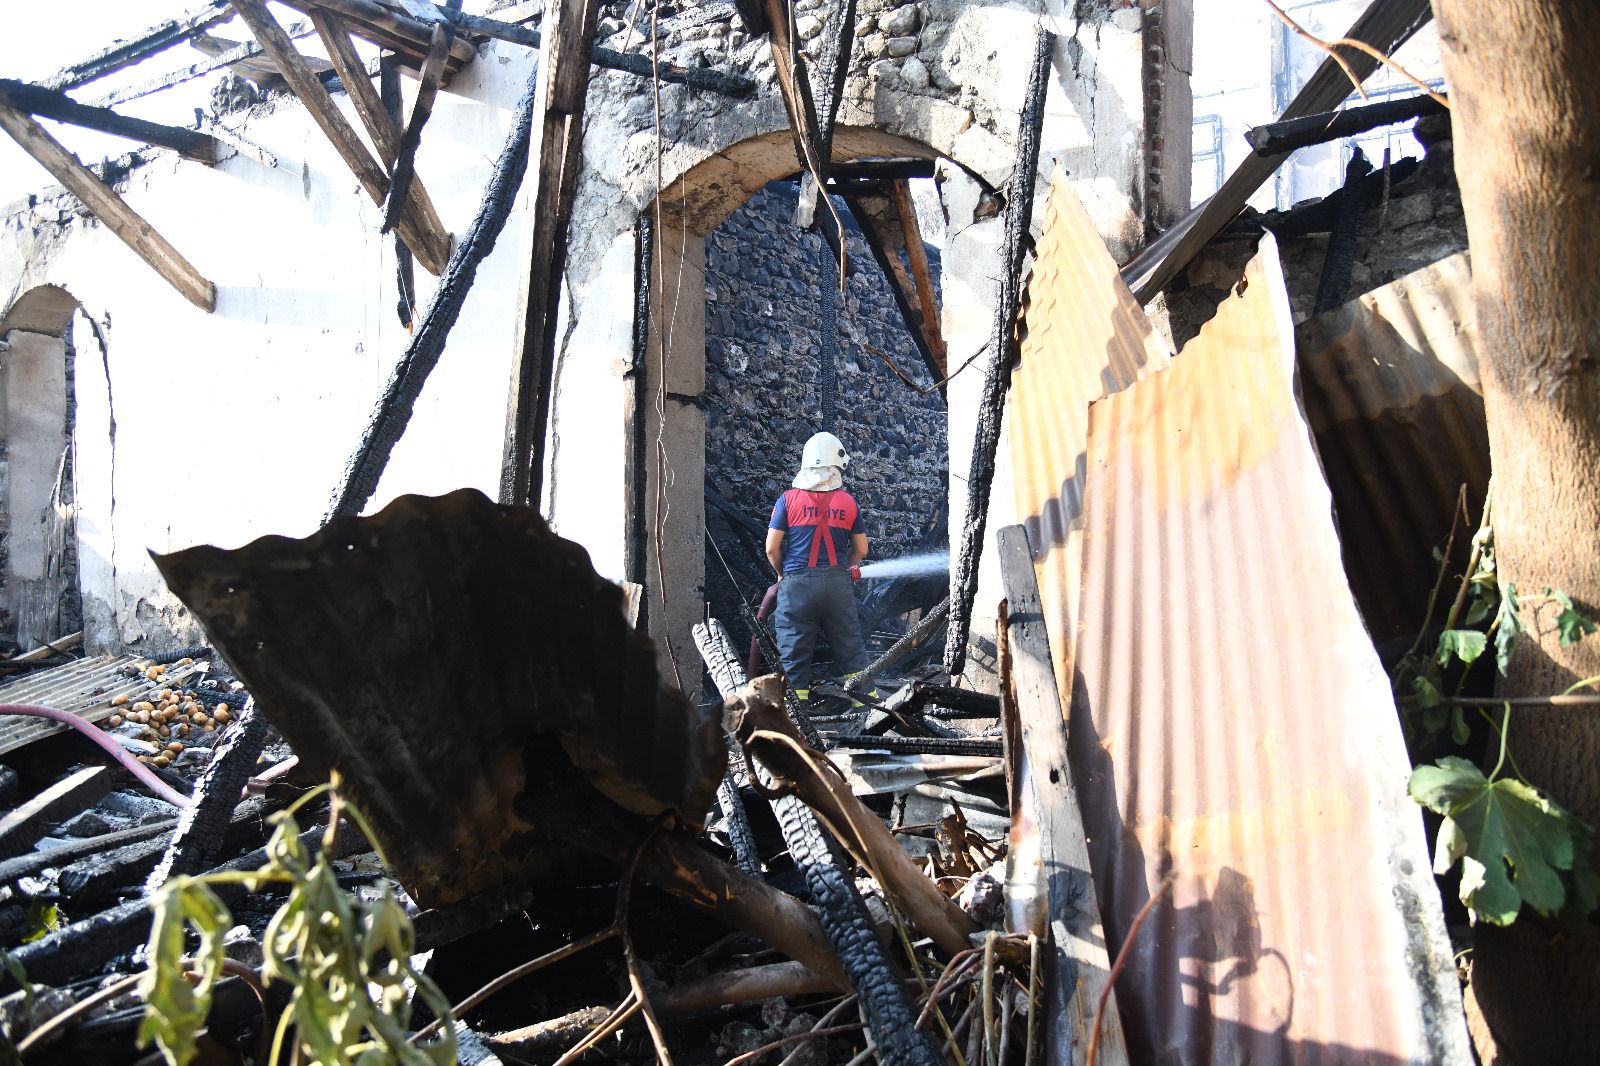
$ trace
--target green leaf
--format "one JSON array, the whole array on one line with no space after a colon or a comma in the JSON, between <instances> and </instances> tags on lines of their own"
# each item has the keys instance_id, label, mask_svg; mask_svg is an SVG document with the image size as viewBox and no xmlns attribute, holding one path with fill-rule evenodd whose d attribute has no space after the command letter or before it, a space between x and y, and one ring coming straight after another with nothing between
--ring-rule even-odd
<instances>
[{"instance_id":1,"label":"green leaf","mask_svg":"<svg viewBox=\"0 0 1600 1066\"><path fill-rule=\"evenodd\" d=\"M1576 643L1584 637L1597 632L1597 625L1588 615L1576 609L1570 597L1562 590L1547 587L1542 590L1544 595L1555 600L1562 610L1556 621L1561 645L1565 647Z\"/></svg>"},{"instance_id":2,"label":"green leaf","mask_svg":"<svg viewBox=\"0 0 1600 1066\"><path fill-rule=\"evenodd\" d=\"M1408 789L1415 800L1446 817L1436 848L1435 871L1442 874L1459 859L1464 864L1460 895L1475 917L1501 926L1513 922L1524 903L1546 916L1561 910L1567 899L1567 882L1574 865L1573 817L1520 780L1505 778L1490 782L1472 762L1456 757L1445 757L1433 765L1415 769Z\"/></svg>"},{"instance_id":3,"label":"green leaf","mask_svg":"<svg viewBox=\"0 0 1600 1066\"><path fill-rule=\"evenodd\" d=\"M1451 709L1450 725L1451 737L1455 744L1462 746L1466 745L1470 738L1470 730L1463 709L1458 706Z\"/></svg>"},{"instance_id":4,"label":"green leaf","mask_svg":"<svg viewBox=\"0 0 1600 1066\"><path fill-rule=\"evenodd\" d=\"M1439 665L1448 665L1451 655L1466 664L1473 663L1487 648L1487 638L1485 634L1474 630L1456 630L1444 630L1440 635L1436 656Z\"/></svg>"},{"instance_id":5,"label":"green leaf","mask_svg":"<svg viewBox=\"0 0 1600 1066\"><path fill-rule=\"evenodd\" d=\"M1477 596L1472 600L1464 618L1464 626L1474 626L1486 619L1494 608L1490 600L1481 596Z\"/></svg>"},{"instance_id":6,"label":"green leaf","mask_svg":"<svg viewBox=\"0 0 1600 1066\"><path fill-rule=\"evenodd\" d=\"M1419 706L1425 709L1435 707L1439 704L1441 697L1436 687L1424 676L1413 677L1412 688Z\"/></svg>"},{"instance_id":7,"label":"green leaf","mask_svg":"<svg viewBox=\"0 0 1600 1066\"><path fill-rule=\"evenodd\" d=\"M1515 583L1507 583L1502 590L1502 597L1496 617L1495 627L1495 640L1497 667L1502 676L1507 673L1511 652L1517 638L1525 629L1520 616L1520 610Z\"/></svg>"},{"instance_id":8,"label":"green leaf","mask_svg":"<svg viewBox=\"0 0 1600 1066\"><path fill-rule=\"evenodd\" d=\"M154 1041L172 1066L185 1066L197 1054L196 1037L209 1012L212 989L223 969L225 932L232 926L231 914L212 890L200 878L180 877L169 881L152 899L153 922L148 948L151 965L140 977L138 989L147 1006L136 1038L140 1049ZM185 977L184 950L187 930L192 927L199 937L199 947L192 961L199 979L193 983Z\"/></svg>"}]
</instances>

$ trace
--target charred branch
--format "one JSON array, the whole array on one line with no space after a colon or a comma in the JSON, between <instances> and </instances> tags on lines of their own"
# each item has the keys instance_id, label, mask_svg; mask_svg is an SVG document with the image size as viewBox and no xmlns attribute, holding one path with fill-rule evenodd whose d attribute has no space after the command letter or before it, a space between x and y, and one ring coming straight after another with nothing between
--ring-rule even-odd
<instances>
[{"instance_id":1,"label":"charred branch","mask_svg":"<svg viewBox=\"0 0 1600 1066\"><path fill-rule=\"evenodd\" d=\"M120 41L88 58L69 65L42 82L47 89L67 90L105 76L142 61L190 38L197 33L231 18L234 12L227 0L213 0L195 12L162 22L127 42Z\"/></svg>"}]
</instances>

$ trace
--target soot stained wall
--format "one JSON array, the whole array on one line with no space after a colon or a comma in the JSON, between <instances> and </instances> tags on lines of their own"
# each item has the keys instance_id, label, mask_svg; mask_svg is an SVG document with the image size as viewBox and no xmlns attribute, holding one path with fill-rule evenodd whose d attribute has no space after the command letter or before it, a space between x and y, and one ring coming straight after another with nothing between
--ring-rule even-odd
<instances>
[{"instance_id":1,"label":"soot stained wall","mask_svg":"<svg viewBox=\"0 0 1600 1066\"><path fill-rule=\"evenodd\" d=\"M838 434L852 457L845 484L861 505L874 559L896 557L917 547L944 516L947 457L945 403L937 388L922 394L905 384L870 348L882 353L923 389L934 383L903 323L892 292L855 223L847 213L847 250L854 269L838 307L837 424L822 425L819 388L821 287L827 255L820 238L794 226L795 186L775 181L736 211L708 237L706 255L706 486L731 501L750 526L741 534L715 508L707 507L708 528L734 571L740 588L731 589L722 561L709 545L706 551L706 592L714 613L741 634L737 596L759 597L772 579L757 559L756 523L764 528L774 500L792 482L804 440L823 428ZM938 251L928 249L934 278L938 277Z\"/></svg>"}]
</instances>

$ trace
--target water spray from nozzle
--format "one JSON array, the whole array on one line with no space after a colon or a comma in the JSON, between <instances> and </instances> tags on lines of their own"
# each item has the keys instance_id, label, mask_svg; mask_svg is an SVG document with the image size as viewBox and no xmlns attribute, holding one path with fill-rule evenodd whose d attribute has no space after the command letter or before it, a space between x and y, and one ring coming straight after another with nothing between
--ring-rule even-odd
<instances>
[{"instance_id":1,"label":"water spray from nozzle","mask_svg":"<svg viewBox=\"0 0 1600 1066\"><path fill-rule=\"evenodd\" d=\"M861 579L883 579L907 576L922 576L949 573L949 554L947 549L932 552L866 563L861 566Z\"/></svg>"}]
</instances>

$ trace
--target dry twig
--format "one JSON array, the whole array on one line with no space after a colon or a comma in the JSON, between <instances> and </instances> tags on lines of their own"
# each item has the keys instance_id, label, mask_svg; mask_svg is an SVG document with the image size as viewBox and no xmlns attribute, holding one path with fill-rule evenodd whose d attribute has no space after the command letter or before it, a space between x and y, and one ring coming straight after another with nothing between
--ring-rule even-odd
<instances>
[{"instance_id":1,"label":"dry twig","mask_svg":"<svg viewBox=\"0 0 1600 1066\"><path fill-rule=\"evenodd\" d=\"M1104 1013L1112 990L1125 964L1131 949L1143 924L1156 905L1170 890L1175 880L1175 874L1169 873L1135 916L1111 969L1098 1003L1086 1055L1086 1066L1095 1066Z\"/></svg>"},{"instance_id":2,"label":"dry twig","mask_svg":"<svg viewBox=\"0 0 1600 1066\"><path fill-rule=\"evenodd\" d=\"M1341 47L1348 47L1362 52L1399 74L1440 105L1449 110L1450 104L1447 98L1435 92L1427 85L1380 51L1367 43L1354 38L1342 37L1332 41L1326 41L1312 34L1299 25L1285 10L1272 0L1263 0L1281 21L1297 35L1329 55L1341 68L1363 101L1367 100L1368 96L1361 82L1347 62L1336 50Z\"/></svg>"}]
</instances>

